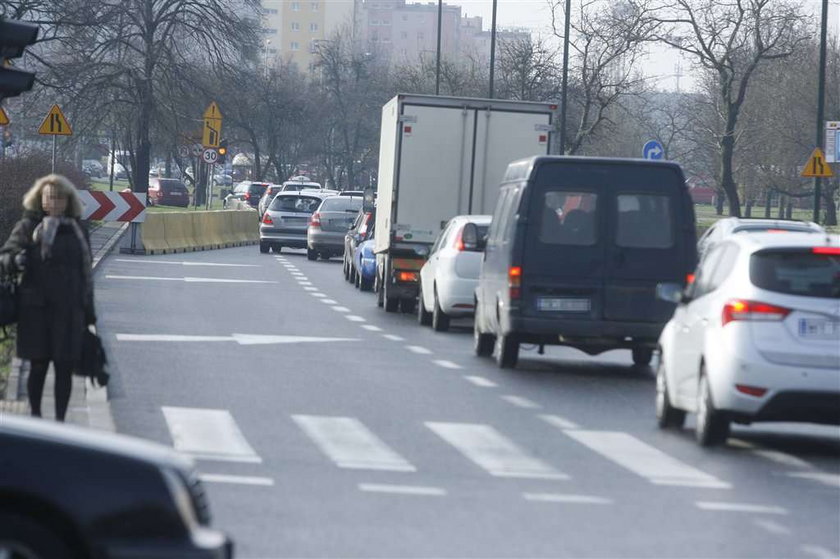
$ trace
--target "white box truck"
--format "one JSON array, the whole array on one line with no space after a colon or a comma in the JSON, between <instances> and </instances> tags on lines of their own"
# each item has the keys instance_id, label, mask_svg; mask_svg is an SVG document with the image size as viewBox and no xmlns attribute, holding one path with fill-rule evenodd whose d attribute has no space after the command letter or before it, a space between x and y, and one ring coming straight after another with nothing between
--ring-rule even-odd
<instances>
[{"instance_id":1,"label":"white box truck","mask_svg":"<svg viewBox=\"0 0 840 559\"><path fill-rule=\"evenodd\" d=\"M375 285L379 305L390 311L411 312L415 306L418 289L419 272L437 235L450 218L464 214L490 214L494 209L503 176L510 162L530 156L548 154L551 141L552 117L557 105L545 103L400 94L389 101L382 109L375 231L375 247L377 266Z\"/></svg>"}]
</instances>

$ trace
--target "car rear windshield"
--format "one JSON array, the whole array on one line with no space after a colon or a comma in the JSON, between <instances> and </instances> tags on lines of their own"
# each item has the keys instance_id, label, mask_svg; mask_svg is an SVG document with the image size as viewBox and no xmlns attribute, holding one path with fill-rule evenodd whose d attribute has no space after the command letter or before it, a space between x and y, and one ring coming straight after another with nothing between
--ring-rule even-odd
<instances>
[{"instance_id":1,"label":"car rear windshield","mask_svg":"<svg viewBox=\"0 0 840 559\"><path fill-rule=\"evenodd\" d=\"M160 180L159 183L160 183L161 191L166 193L173 192L186 192L187 190L186 186L180 181L176 180Z\"/></svg>"},{"instance_id":2,"label":"car rear windshield","mask_svg":"<svg viewBox=\"0 0 840 559\"><path fill-rule=\"evenodd\" d=\"M249 187L249 192L253 194L256 194L260 196L264 193L267 188L267 185L263 185L253 184Z\"/></svg>"},{"instance_id":3,"label":"car rear windshield","mask_svg":"<svg viewBox=\"0 0 840 559\"><path fill-rule=\"evenodd\" d=\"M570 191L549 191L544 193L542 204L539 238L542 243L551 244L574 245L594 245L597 241L597 234L595 224L595 215L598 197L595 193Z\"/></svg>"},{"instance_id":4,"label":"car rear windshield","mask_svg":"<svg viewBox=\"0 0 840 559\"><path fill-rule=\"evenodd\" d=\"M670 196L650 194L637 194L622 194L617 196L617 206L618 212L616 228L616 246L630 248L667 248L672 246L674 242L672 227L671 205Z\"/></svg>"},{"instance_id":5,"label":"car rear windshield","mask_svg":"<svg viewBox=\"0 0 840 559\"><path fill-rule=\"evenodd\" d=\"M733 229L733 233L754 233L780 231L779 232L785 231L798 232L815 233L819 232L811 228L803 225L781 224L774 224L772 225L750 225L740 226Z\"/></svg>"},{"instance_id":6,"label":"car rear windshield","mask_svg":"<svg viewBox=\"0 0 840 559\"><path fill-rule=\"evenodd\" d=\"M358 212L362 205L362 198L340 197L326 199L321 206L320 211L341 212Z\"/></svg>"},{"instance_id":7,"label":"car rear windshield","mask_svg":"<svg viewBox=\"0 0 840 559\"><path fill-rule=\"evenodd\" d=\"M820 254L809 250L765 250L752 255L750 265L750 281L759 288L784 294L826 298L840 298L840 254Z\"/></svg>"},{"instance_id":8,"label":"car rear windshield","mask_svg":"<svg viewBox=\"0 0 840 559\"><path fill-rule=\"evenodd\" d=\"M316 197L280 195L274 198L268 210L286 212L313 213L321 203L322 199Z\"/></svg>"}]
</instances>

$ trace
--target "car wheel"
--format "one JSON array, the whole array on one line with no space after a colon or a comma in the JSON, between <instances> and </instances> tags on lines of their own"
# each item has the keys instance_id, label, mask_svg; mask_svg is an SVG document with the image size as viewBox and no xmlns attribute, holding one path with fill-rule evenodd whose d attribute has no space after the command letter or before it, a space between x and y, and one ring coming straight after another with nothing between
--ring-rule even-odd
<instances>
[{"instance_id":1,"label":"car wheel","mask_svg":"<svg viewBox=\"0 0 840 559\"><path fill-rule=\"evenodd\" d=\"M439 300L437 295L437 291L435 289L434 306L432 316L432 327L435 331L444 332L449 329L450 319L443 311L440 306Z\"/></svg>"},{"instance_id":2,"label":"car wheel","mask_svg":"<svg viewBox=\"0 0 840 559\"><path fill-rule=\"evenodd\" d=\"M349 282L349 278L348 263L346 257L345 257L343 261L343 272L345 281Z\"/></svg>"},{"instance_id":3,"label":"car wheel","mask_svg":"<svg viewBox=\"0 0 840 559\"><path fill-rule=\"evenodd\" d=\"M634 365L639 366L646 366L650 365L652 359L653 353L653 349L649 348L641 347L636 347L632 349L632 357Z\"/></svg>"},{"instance_id":4,"label":"car wheel","mask_svg":"<svg viewBox=\"0 0 840 559\"><path fill-rule=\"evenodd\" d=\"M697 442L702 446L716 446L724 443L729 436L730 428L730 422L724 413L714 408L710 388L704 364L701 368L698 392L696 429L695 433Z\"/></svg>"},{"instance_id":5,"label":"car wheel","mask_svg":"<svg viewBox=\"0 0 840 559\"><path fill-rule=\"evenodd\" d=\"M418 296L417 309L417 315L418 323L422 326L427 326L431 325L432 321L432 313L428 312L425 307L423 291L421 284Z\"/></svg>"},{"instance_id":6,"label":"car wheel","mask_svg":"<svg viewBox=\"0 0 840 559\"><path fill-rule=\"evenodd\" d=\"M356 278L357 273L353 264L354 263L350 263L349 276L349 282L353 284L355 284Z\"/></svg>"},{"instance_id":7,"label":"car wheel","mask_svg":"<svg viewBox=\"0 0 840 559\"><path fill-rule=\"evenodd\" d=\"M269 243L262 242L261 241L259 245L260 253L265 254L269 253L271 247L270 247Z\"/></svg>"},{"instance_id":8,"label":"car wheel","mask_svg":"<svg viewBox=\"0 0 840 559\"><path fill-rule=\"evenodd\" d=\"M488 357L492 355L494 347L495 340L493 335L484 333L479 330L478 322L476 319L474 326L473 347L475 355L479 357Z\"/></svg>"},{"instance_id":9,"label":"car wheel","mask_svg":"<svg viewBox=\"0 0 840 559\"><path fill-rule=\"evenodd\" d=\"M65 541L46 527L41 524L22 515L5 513L0 513L0 557L10 557L14 559L39 559L76 556Z\"/></svg>"},{"instance_id":10,"label":"car wheel","mask_svg":"<svg viewBox=\"0 0 840 559\"><path fill-rule=\"evenodd\" d=\"M353 283L355 288L357 289L361 289L361 274L357 273L355 279Z\"/></svg>"},{"instance_id":11,"label":"car wheel","mask_svg":"<svg viewBox=\"0 0 840 559\"><path fill-rule=\"evenodd\" d=\"M667 388L667 376L663 360L660 355L659 363L657 368L656 385L656 416L658 426L663 429L670 428L680 429L683 425L686 417L686 412L676 408L671 404Z\"/></svg>"},{"instance_id":12,"label":"car wheel","mask_svg":"<svg viewBox=\"0 0 840 559\"><path fill-rule=\"evenodd\" d=\"M406 298L407 299L400 299L399 306L400 312L406 314L414 313L416 301L414 299L410 299Z\"/></svg>"},{"instance_id":13,"label":"car wheel","mask_svg":"<svg viewBox=\"0 0 840 559\"><path fill-rule=\"evenodd\" d=\"M331 254L327 253L320 253L319 256L322 260L327 261L331 258Z\"/></svg>"},{"instance_id":14,"label":"car wheel","mask_svg":"<svg viewBox=\"0 0 840 559\"><path fill-rule=\"evenodd\" d=\"M318 255L314 250L310 249L307 248L307 259L310 261L314 261L317 259Z\"/></svg>"},{"instance_id":15,"label":"car wheel","mask_svg":"<svg viewBox=\"0 0 840 559\"><path fill-rule=\"evenodd\" d=\"M372 291L373 286L373 282L371 279L367 279L361 274L359 274L359 287L361 291L366 292Z\"/></svg>"},{"instance_id":16,"label":"car wheel","mask_svg":"<svg viewBox=\"0 0 840 559\"><path fill-rule=\"evenodd\" d=\"M497 365L501 368L515 368L518 360L519 350L519 342L514 339L511 335L503 335L499 334L495 341L495 358Z\"/></svg>"}]
</instances>

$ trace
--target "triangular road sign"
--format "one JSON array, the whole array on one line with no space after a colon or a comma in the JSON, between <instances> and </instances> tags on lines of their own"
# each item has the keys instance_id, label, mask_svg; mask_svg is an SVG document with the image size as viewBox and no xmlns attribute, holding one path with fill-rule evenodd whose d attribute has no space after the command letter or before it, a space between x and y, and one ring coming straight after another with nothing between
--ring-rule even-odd
<instances>
[{"instance_id":1,"label":"triangular road sign","mask_svg":"<svg viewBox=\"0 0 840 559\"><path fill-rule=\"evenodd\" d=\"M67 120L58 105L53 105L37 132L42 135L72 135L72 130Z\"/></svg>"},{"instance_id":2,"label":"triangular road sign","mask_svg":"<svg viewBox=\"0 0 840 559\"><path fill-rule=\"evenodd\" d=\"M10 122L8 116L2 107L0 107L0 126L8 125Z\"/></svg>"},{"instance_id":3,"label":"triangular road sign","mask_svg":"<svg viewBox=\"0 0 840 559\"><path fill-rule=\"evenodd\" d=\"M822 178L829 178L834 176L834 173L830 166L826 161L824 154L820 148L815 148L815 149L803 169L801 175L803 177L809 177L813 178L817 177Z\"/></svg>"},{"instance_id":4,"label":"triangular road sign","mask_svg":"<svg viewBox=\"0 0 840 559\"><path fill-rule=\"evenodd\" d=\"M216 102L212 102L206 109L203 115L203 119L217 119L222 120L222 115Z\"/></svg>"}]
</instances>

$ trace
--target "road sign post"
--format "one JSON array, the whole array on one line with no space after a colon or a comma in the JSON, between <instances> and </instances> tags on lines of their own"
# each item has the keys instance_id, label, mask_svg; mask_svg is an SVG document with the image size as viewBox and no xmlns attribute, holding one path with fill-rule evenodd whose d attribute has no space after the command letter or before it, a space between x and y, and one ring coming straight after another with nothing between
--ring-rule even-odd
<instances>
[{"instance_id":1,"label":"road sign post","mask_svg":"<svg viewBox=\"0 0 840 559\"><path fill-rule=\"evenodd\" d=\"M56 163L56 158L57 146L56 137L60 135L63 136L69 136L73 134L72 129L69 123L58 105L53 105L39 128L38 133L42 135L50 135L53 137L52 150L52 172L55 173Z\"/></svg>"},{"instance_id":2,"label":"road sign post","mask_svg":"<svg viewBox=\"0 0 840 559\"><path fill-rule=\"evenodd\" d=\"M659 141L655 140L651 140L644 144L643 148L642 153L644 159L653 160L660 160L664 159L665 154L664 149L662 145Z\"/></svg>"}]
</instances>

